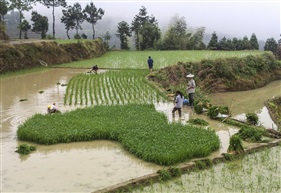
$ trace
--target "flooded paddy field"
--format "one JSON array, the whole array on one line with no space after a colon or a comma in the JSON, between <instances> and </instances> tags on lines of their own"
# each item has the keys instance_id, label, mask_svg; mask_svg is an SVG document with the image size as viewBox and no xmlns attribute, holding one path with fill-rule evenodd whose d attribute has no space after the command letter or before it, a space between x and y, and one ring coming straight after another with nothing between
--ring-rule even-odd
<instances>
[{"instance_id":1,"label":"flooded paddy field","mask_svg":"<svg viewBox=\"0 0 281 193\"><path fill-rule=\"evenodd\" d=\"M43 145L31 144L37 146L37 150L29 155L25 156L21 156L15 152L17 146L25 142L18 141L16 135L17 127L30 117L36 113L47 114L47 105L55 102L58 108L63 112L70 111L84 106L78 105L64 105L64 96L66 92L66 86L63 85L68 83L70 78L79 73L85 73L86 70L72 69L50 69L49 71L39 72L11 77L1 79L1 123L1 192L92 192L121 182L157 171L163 167L140 160L123 149L122 145L116 142L100 140L101 141L72 143L47 146ZM215 94L210 96L213 103L229 105L232 111L233 116L243 119L243 114L249 110L257 112L262 124L266 127L270 126L274 124L270 118L263 103L268 99L281 94L280 87L281 81L276 81L262 88L251 91L230 93ZM229 137L238 130L234 127L225 125L214 121L208 120L212 128L216 130L221 140L221 148L216 152L218 155L226 151L229 141ZM174 121L184 123L191 118L204 116L202 115L196 115L191 109L184 107L183 111L184 119L172 118L171 110L172 112L173 104L168 102L160 102L155 104L157 110L165 113L170 122ZM20 102L21 99L27 99L26 101ZM280 163L280 155L278 159Z\"/></svg>"},{"instance_id":2,"label":"flooded paddy field","mask_svg":"<svg viewBox=\"0 0 281 193\"><path fill-rule=\"evenodd\" d=\"M166 182L156 183L131 191L135 193L154 192L156 193L185 192L199 193L204 192L244 192L248 193L252 192L265 193L281 192L281 167L280 163L281 155L281 146L271 148L249 155L247 155L242 159L237 160L216 165L209 169L195 171L182 175L179 177Z\"/></svg>"}]
</instances>

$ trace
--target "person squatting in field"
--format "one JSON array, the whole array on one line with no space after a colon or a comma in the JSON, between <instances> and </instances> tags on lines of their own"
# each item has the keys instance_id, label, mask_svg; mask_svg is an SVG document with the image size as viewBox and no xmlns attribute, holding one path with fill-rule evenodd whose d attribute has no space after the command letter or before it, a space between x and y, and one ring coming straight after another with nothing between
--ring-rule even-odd
<instances>
[{"instance_id":1,"label":"person squatting in field","mask_svg":"<svg viewBox=\"0 0 281 193\"><path fill-rule=\"evenodd\" d=\"M47 111L49 114L53 113L58 112L58 110L56 106L55 107L55 103L51 104L53 105L48 105Z\"/></svg>"},{"instance_id":2,"label":"person squatting in field","mask_svg":"<svg viewBox=\"0 0 281 193\"><path fill-rule=\"evenodd\" d=\"M187 92L189 100L189 106L192 108L194 105L194 101L195 89L196 85L194 80L193 79L194 75L193 74L189 74L185 77L187 77L189 81L188 82Z\"/></svg>"},{"instance_id":3,"label":"person squatting in field","mask_svg":"<svg viewBox=\"0 0 281 193\"><path fill-rule=\"evenodd\" d=\"M96 65L94 65L91 70L90 72L93 72L97 74L98 68L98 66Z\"/></svg>"},{"instance_id":4,"label":"person squatting in field","mask_svg":"<svg viewBox=\"0 0 281 193\"><path fill-rule=\"evenodd\" d=\"M184 97L180 91L176 91L176 95L175 102L174 100L175 105L172 111L172 115L174 119L175 115L175 112L178 111L179 115L180 118L181 116L181 110L183 106Z\"/></svg>"}]
</instances>

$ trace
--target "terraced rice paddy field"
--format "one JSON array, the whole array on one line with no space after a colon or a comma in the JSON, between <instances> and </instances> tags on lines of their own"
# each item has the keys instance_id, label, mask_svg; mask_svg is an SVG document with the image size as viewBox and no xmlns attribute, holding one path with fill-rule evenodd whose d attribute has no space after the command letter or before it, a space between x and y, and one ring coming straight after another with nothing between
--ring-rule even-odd
<instances>
[{"instance_id":1,"label":"terraced rice paddy field","mask_svg":"<svg viewBox=\"0 0 281 193\"><path fill-rule=\"evenodd\" d=\"M33 142L44 145L99 140L111 140L120 142L125 150L137 157L164 167L178 164L196 158L200 158L208 156L220 148L220 141L214 129L177 122L169 122L166 115L155 109L155 104L162 103L173 103L170 99L145 78L149 72L147 68L146 59L151 54L156 61L155 68L159 68L178 63L178 58L184 61L196 61L200 58L242 56L250 54L258 54L262 52L217 52L217 55L210 51L206 52L191 52L174 52L147 52L119 52L117 56L110 52L104 57L61 65L62 67L89 68L94 64L98 64L102 68L112 68L104 71L99 71L99 74L82 73L72 77L68 82L63 101L63 105L77 108L70 111L51 115L43 114L35 114L18 127L17 134L19 140ZM280 168L278 162L280 158L280 146L269 150L248 156L241 160L219 165L209 170L185 174L180 177L168 182L158 183L132 191L137 192L233 192L255 192L259 190L263 192L280 191ZM260 170L254 169L258 162ZM269 172L269 175L262 176L263 172Z\"/></svg>"}]
</instances>

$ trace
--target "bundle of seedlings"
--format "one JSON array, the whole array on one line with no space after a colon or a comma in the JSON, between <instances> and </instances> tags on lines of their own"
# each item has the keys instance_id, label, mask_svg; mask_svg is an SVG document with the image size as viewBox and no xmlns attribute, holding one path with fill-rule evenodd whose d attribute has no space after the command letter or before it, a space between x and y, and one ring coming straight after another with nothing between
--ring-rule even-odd
<instances>
[{"instance_id":1,"label":"bundle of seedlings","mask_svg":"<svg viewBox=\"0 0 281 193\"><path fill-rule=\"evenodd\" d=\"M217 119L219 114L228 115L229 115L230 112L228 107L226 106L213 106L209 108L207 114L211 119Z\"/></svg>"},{"instance_id":2,"label":"bundle of seedlings","mask_svg":"<svg viewBox=\"0 0 281 193\"><path fill-rule=\"evenodd\" d=\"M259 119L256 113L255 113L249 112L251 113L247 113L246 116L246 122L251 125L257 125L259 120Z\"/></svg>"},{"instance_id":3,"label":"bundle of seedlings","mask_svg":"<svg viewBox=\"0 0 281 193\"><path fill-rule=\"evenodd\" d=\"M232 135L234 136L231 136L230 140L230 144L227 150L228 153L242 153L244 152L244 148L243 147L241 138L237 135Z\"/></svg>"},{"instance_id":4,"label":"bundle of seedlings","mask_svg":"<svg viewBox=\"0 0 281 193\"><path fill-rule=\"evenodd\" d=\"M196 100L195 102L194 109L197 114L202 114L204 110L204 109L208 109L212 106L209 100L205 99L201 99L203 100Z\"/></svg>"},{"instance_id":5,"label":"bundle of seedlings","mask_svg":"<svg viewBox=\"0 0 281 193\"><path fill-rule=\"evenodd\" d=\"M206 121L202 119L198 118L193 118L195 119L191 119L187 122L192 124L206 126L210 124Z\"/></svg>"},{"instance_id":6,"label":"bundle of seedlings","mask_svg":"<svg viewBox=\"0 0 281 193\"><path fill-rule=\"evenodd\" d=\"M245 141L250 142L261 142L262 140L262 136L264 133L264 131L262 130L257 129L259 128L247 127L249 126L244 126L238 131L237 135L242 139Z\"/></svg>"}]
</instances>

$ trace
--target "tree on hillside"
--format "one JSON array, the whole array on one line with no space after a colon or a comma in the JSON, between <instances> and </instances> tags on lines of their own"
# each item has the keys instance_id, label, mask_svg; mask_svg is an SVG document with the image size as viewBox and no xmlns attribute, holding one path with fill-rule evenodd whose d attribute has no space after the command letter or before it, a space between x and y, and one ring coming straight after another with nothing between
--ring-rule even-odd
<instances>
[{"instance_id":1,"label":"tree on hillside","mask_svg":"<svg viewBox=\"0 0 281 193\"><path fill-rule=\"evenodd\" d=\"M3 23L4 25L4 16L7 14L8 10L8 2L4 0L1 0L0 3L0 23Z\"/></svg>"},{"instance_id":2,"label":"tree on hillside","mask_svg":"<svg viewBox=\"0 0 281 193\"><path fill-rule=\"evenodd\" d=\"M104 43L106 50L109 50L109 41L111 38L110 32L108 31L107 30L104 36L103 35L104 41Z\"/></svg>"},{"instance_id":3,"label":"tree on hillside","mask_svg":"<svg viewBox=\"0 0 281 193\"><path fill-rule=\"evenodd\" d=\"M217 50L218 48L218 35L217 37L216 32L213 32L212 36L208 44L207 48L213 50Z\"/></svg>"},{"instance_id":4,"label":"tree on hillside","mask_svg":"<svg viewBox=\"0 0 281 193\"><path fill-rule=\"evenodd\" d=\"M156 42L156 41L160 39L160 32L159 28L154 25L153 23L147 22L146 22L140 30L141 38L142 36L142 41L140 43L140 49L142 50L153 49Z\"/></svg>"},{"instance_id":5,"label":"tree on hillside","mask_svg":"<svg viewBox=\"0 0 281 193\"><path fill-rule=\"evenodd\" d=\"M153 48L155 43L160 39L160 30L158 27L158 23L155 17L153 16L148 16L147 13L146 9L143 5L140 9L139 14L135 16L132 22L131 32L132 31L133 31L135 35L135 45L138 51L139 50L143 50ZM148 32L150 31L151 33Z\"/></svg>"},{"instance_id":6,"label":"tree on hillside","mask_svg":"<svg viewBox=\"0 0 281 193\"><path fill-rule=\"evenodd\" d=\"M31 26L27 20L22 20L24 21L20 24L19 28L23 31L21 32L24 32L24 39L28 39L27 33L31 28Z\"/></svg>"},{"instance_id":7,"label":"tree on hillside","mask_svg":"<svg viewBox=\"0 0 281 193\"><path fill-rule=\"evenodd\" d=\"M81 24L83 23L84 19L84 18L81 6L79 3L75 3L72 7L72 18L74 22L75 26L74 27L76 30L76 36L80 35L79 34L78 32L79 28L81 31L82 27Z\"/></svg>"},{"instance_id":8,"label":"tree on hillside","mask_svg":"<svg viewBox=\"0 0 281 193\"><path fill-rule=\"evenodd\" d=\"M270 51L274 53L275 54L277 50L278 43L277 42L274 38L268 38L266 41L264 49L266 51Z\"/></svg>"},{"instance_id":9,"label":"tree on hillside","mask_svg":"<svg viewBox=\"0 0 281 193\"><path fill-rule=\"evenodd\" d=\"M169 24L168 29L164 35L163 42L163 49L168 50L185 50L188 43L187 44L188 37L186 33L187 28L187 24L185 18L186 17L181 17L178 15L176 15L172 17Z\"/></svg>"},{"instance_id":10,"label":"tree on hillside","mask_svg":"<svg viewBox=\"0 0 281 193\"><path fill-rule=\"evenodd\" d=\"M228 50L234 50L234 47L231 39L229 37L226 42L226 47L227 45Z\"/></svg>"},{"instance_id":11,"label":"tree on hillside","mask_svg":"<svg viewBox=\"0 0 281 193\"><path fill-rule=\"evenodd\" d=\"M142 27L144 24L149 18L149 16L147 16L147 12L145 7L143 5L139 11L139 14L135 16L133 20L131 26L132 24L131 31L133 31L135 35L135 45L138 51L139 49L140 51L140 34L139 32Z\"/></svg>"},{"instance_id":12,"label":"tree on hillside","mask_svg":"<svg viewBox=\"0 0 281 193\"><path fill-rule=\"evenodd\" d=\"M0 3L0 37L1 41L2 39L4 40L9 39L9 38L6 33L5 27L4 16L7 14L8 10L8 2L4 0L1 0Z\"/></svg>"},{"instance_id":13,"label":"tree on hillside","mask_svg":"<svg viewBox=\"0 0 281 193\"><path fill-rule=\"evenodd\" d=\"M41 33L41 39L45 39L46 37L46 32L47 34L49 24L48 23L48 18L45 16L43 16L39 14L35 11L33 11L32 14L31 21L35 22L31 25L33 25L32 31L37 33Z\"/></svg>"},{"instance_id":14,"label":"tree on hillside","mask_svg":"<svg viewBox=\"0 0 281 193\"><path fill-rule=\"evenodd\" d=\"M105 12L103 9L99 8L99 9L95 7L95 5L91 2L89 6L88 3L83 11L85 20L90 23L92 24L93 35L93 39L95 39L95 30L94 26L95 26L98 20L101 20Z\"/></svg>"},{"instance_id":15,"label":"tree on hillside","mask_svg":"<svg viewBox=\"0 0 281 193\"><path fill-rule=\"evenodd\" d=\"M53 23L52 27L53 25L53 38L55 38L55 7L66 7L67 5L66 0L40 0L43 5L46 6L48 7L46 8L52 8L52 13L53 21L52 25Z\"/></svg>"},{"instance_id":16,"label":"tree on hillside","mask_svg":"<svg viewBox=\"0 0 281 193\"><path fill-rule=\"evenodd\" d=\"M189 45L188 48L194 50L201 50L205 49L206 45L204 44L203 39L205 31L205 27L199 27L201 28L197 28L197 30L193 33L189 39L188 44Z\"/></svg>"},{"instance_id":17,"label":"tree on hillside","mask_svg":"<svg viewBox=\"0 0 281 193\"><path fill-rule=\"evenodd\" d=\"M20 16L19 20L20 24L19 22L19 28L21 25L23 17L24 19L23 12L24 11L29 11L33 8L32 5L32 4L36 2L36 0L10 0L10 5L9 9L17 9L19 12L19 16ZM20 27L19 30L20 28L19 39L23 38L22 37L22 31Z\"/></svg>"},{"instance_id":18,"label":"tree on hillside","mask_svg":"<svg viewBox=\"0 0 281 193\"><path fill-rule=\"evenodd\" d=\"M219 39L218 45L217 49L218 47L218 50L228 50L227 44L227 40L225 36L220 40Z\"/></svg>"},{"instance_id":19,"label":"tree on hillside","mask_svg":"<svg viewBox=\"0 0 281 193\"><path fill-rule=\"evenodd\" d=\"M243 50L250 50L251 49L251 45L247 36L244 36L242 42L243 46Z\"/></svg>"},{"instance_id":20,"label":"tree on hillside","mask_svg":"<svg viewBox=\"0 0 281 193\"><path fill-rule=\"evenodd\" d=\"M254 32L251 36L250 41L249 39L250 46L251 44L251 49L255 50L259 50L259 46L257 37L256 36Z\"/></svg>"},{"instance_id":21,"label":"tree on hillside","mask_svg":"<svg viewBox=\"0 0 281 193\"><path fill-rule=\"evenodd\" d=\"M120 21L122 22L119 22L117 28L117 32L116 36L119 37L121 43L120 47L125 50L129 50L130 48L128 44L128 37L131 37L131 33L130 28L128 23L124 21Z\"/></svg>"},{"instance_id":22,"label":"tree on hillside","mask_svg":"<svg viewBox=\"0 0 281 193\"><path fill-rule=\"evenodd\" d=\"M61 22L65 24L66 33L68 38L69 39L70 39L69 32L71 30L75 28L75 23L73 17L73 10L71 6L68 6L67 9L62 10L63 15L61 19Z\"/></svg>"}]
</instances>

